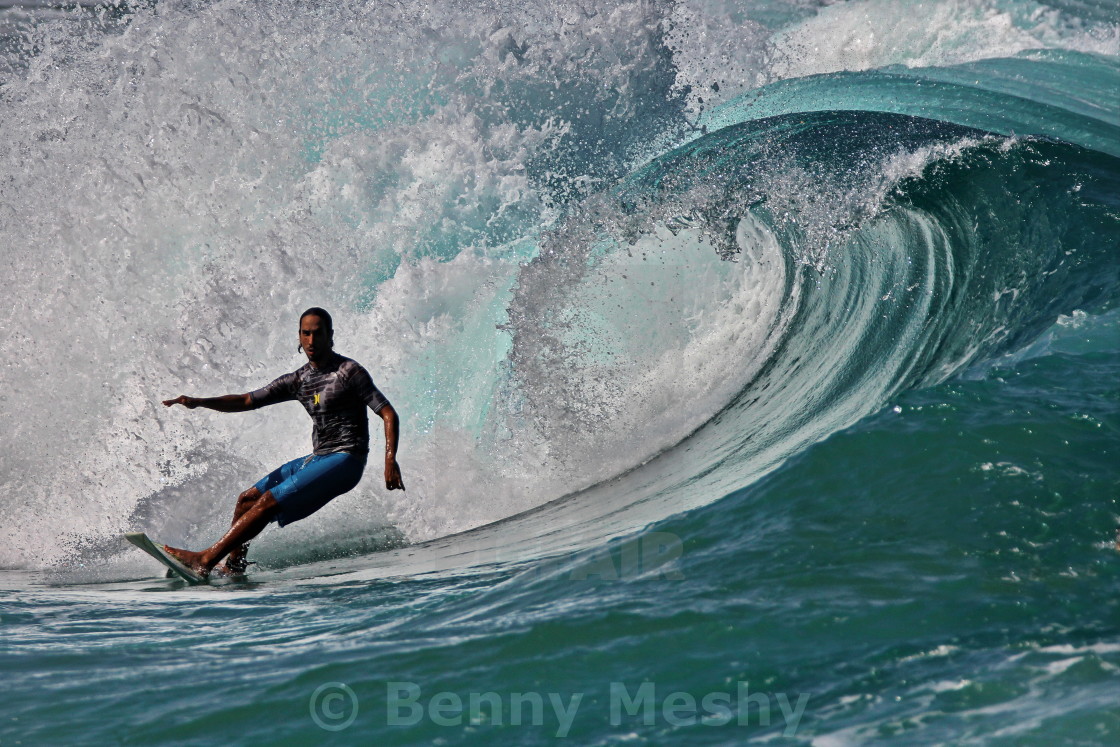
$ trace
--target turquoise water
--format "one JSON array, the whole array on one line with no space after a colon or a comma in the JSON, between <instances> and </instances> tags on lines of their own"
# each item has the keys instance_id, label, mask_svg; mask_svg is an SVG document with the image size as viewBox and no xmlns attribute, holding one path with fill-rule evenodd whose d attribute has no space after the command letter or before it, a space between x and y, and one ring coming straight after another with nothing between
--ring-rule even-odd
<instances>
[{"instance_id":1,"label":"turquoise water","mask_svg":"<svg viewBox=\"0 0 1120 747\"><path fill-rule=\"evenodd\" d=\"M1116 470L1120 413L1120 21L1109 3L630 3L590 8L539 3L525 8L271 3L160 3L135 9L3 12L1 243L10 273L0 414L0 600L1 744L142 743L616 744L1112 744L1120 740L1120 471ZM377 473L306 521L261 535L248 578L187 588L118 537L129 529L192 548L213 542L227 523L235 495L280 461L307 451L306 418L281 406L238 416L162 409L162 397L249 390L296 366L294 317L313 302L334 310L340 351L364 363L402 415L404 496L379 489Z\"/></svg>"}]
</instances>

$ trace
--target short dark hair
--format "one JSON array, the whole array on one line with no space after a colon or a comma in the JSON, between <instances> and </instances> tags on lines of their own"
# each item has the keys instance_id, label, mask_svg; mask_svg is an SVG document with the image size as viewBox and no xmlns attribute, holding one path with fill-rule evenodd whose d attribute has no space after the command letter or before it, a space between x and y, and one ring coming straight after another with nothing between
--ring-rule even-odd
<instances>
[{"instance_id":1,"label":"short dark hair","mask_svg":"<svg viewBox=\"0 0 1120 747\"><path fill-rule=\"evenodd\" d=\"M330 314L324 309L320 307L311 307L304 311L300 316L299 322L302 326L302 319L310 315L318 316L322 320L328 334L333 337L333 321Z\"/></svg>"}]
</instances>

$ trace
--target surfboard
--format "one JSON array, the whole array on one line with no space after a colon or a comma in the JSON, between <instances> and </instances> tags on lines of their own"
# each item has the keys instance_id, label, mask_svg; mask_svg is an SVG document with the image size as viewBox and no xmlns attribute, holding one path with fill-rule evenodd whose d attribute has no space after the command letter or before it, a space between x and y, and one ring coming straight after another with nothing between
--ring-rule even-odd
<instances>
[{"instance_id":1,"label":"surfboard","mask_svg":"<svg viewBox=\"0 0 1120 747\"><path fill-rule=\"evenodd\" d=\"M138 547L167 567L174 574L192 584L199 584L207 582L207 578L198 574L164 551L161 546L157 545L143 532L124 533L124 538L134 545Z\"/></svg>"}]
</instances>

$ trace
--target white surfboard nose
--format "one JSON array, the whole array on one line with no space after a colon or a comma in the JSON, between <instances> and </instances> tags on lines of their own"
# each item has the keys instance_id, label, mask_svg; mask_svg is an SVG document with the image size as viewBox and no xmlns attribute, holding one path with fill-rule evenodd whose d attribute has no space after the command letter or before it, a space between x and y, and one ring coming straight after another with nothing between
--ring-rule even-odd
<instances>
[{"instance_id":1,"label":"white surfboard nose","mask_svg":"<svg viewBox=\"0 0 1120 747\"><path fill-rule=\"evenodd\" d=\"M195 572L167 553L158 545L157 545L143 532L124 533L124 538L134 545L138 547L157 560L177 576L192 584L199 584L207 582L207 578Z\"/></svg>"}]
</instances>

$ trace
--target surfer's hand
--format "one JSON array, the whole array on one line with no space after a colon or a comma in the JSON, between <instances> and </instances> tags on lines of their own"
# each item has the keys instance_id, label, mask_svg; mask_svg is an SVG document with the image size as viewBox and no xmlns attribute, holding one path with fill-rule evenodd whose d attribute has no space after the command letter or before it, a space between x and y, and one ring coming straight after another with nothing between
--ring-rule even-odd
<instances>
[{"instance_id":1,"label":"surfer's hand","mask_svg":"<svg viewBox=\"0 0 1120 747\"><path fill-rule=\"evenodd\" d=\"M193 409L198 405L194 398L189 397L185 395L180 395L179 397L163 401L162 404L169 407L175 404L179 404L189 409Z\"/></svg>"},{"instance_id":2,"label":"surfer's hand","mask_svg":"<svg viewBox=\"0 0 1120 747\"><path fill-rule=\"evenodd\" d=\"M387 456L385 464L385 478L386 488L390 490L398 489L405 490L399 466L395 459Z\"/></svg>"}]
</instances>

